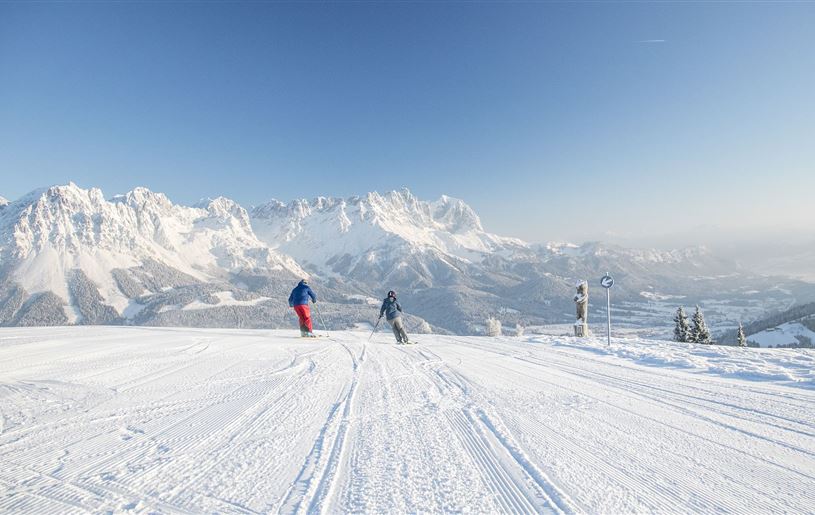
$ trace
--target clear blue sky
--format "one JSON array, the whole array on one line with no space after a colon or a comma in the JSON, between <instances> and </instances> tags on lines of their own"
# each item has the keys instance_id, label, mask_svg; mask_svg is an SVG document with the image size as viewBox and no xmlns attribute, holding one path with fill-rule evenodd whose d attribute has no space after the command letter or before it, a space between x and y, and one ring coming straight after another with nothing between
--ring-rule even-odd
<instances>
[{"instance_id":1,"label":"clear blue sky","mask_svg":"<svg viewBox=\"0 0 815 515\"><path fill-rule=\"evenodd\" d=\"M321 195L343 196L406 187L424 199L446 194L466 199L480 214L488 230L533 240L598 238L607 232L633 236L671 232L675 227L711 224L740 229L815 224L815 3L732 3L368 2L338 3L257 2L13 2L0 5L0 195L13 199L36 187L73 181L84 187L99 186L109 196L142 184L184 204L221 193L249 206L274 197L284 200Z\"/></svg>"}]
</instances>

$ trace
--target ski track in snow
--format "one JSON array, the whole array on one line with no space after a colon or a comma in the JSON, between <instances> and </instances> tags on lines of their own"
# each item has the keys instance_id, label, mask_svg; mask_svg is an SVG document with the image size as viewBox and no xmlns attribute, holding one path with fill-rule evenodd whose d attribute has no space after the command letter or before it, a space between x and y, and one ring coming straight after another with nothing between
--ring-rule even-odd
<instances>
[{"instance_id":1,"label":"ski track in snow","mask_svg":"<svg viewBox=\"0 0 815 515\"><path fill-rule=\"evenodd\" d=\"M806 382L749 380L702 371L635 359L658 351L630 341L632 359L557 340L422 335L419 346L395 346L384 333L367 342L368 333L336 332L329 338L301 339L286 331L74 327L0 330L0 512L27 513L204 513L465 512L488 513L772 512L811 513L815 500L815 390ZM749 371L757 358L745 349L718 350L729 362ZM772 366L790 362L797 378L811 354L779 354Z\"/></svg>"}]
</instances>

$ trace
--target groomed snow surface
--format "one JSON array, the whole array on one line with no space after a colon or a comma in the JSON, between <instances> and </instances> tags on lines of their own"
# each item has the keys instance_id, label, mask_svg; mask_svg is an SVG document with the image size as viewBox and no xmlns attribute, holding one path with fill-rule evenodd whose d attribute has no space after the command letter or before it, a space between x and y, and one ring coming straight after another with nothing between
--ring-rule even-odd
<instances>
[{"instance_id":1,"label":"groomed snow surface","mask_svg":"<svg viewBox=\"0 0 815 515\"><path fill-rule=\"evenodd\" d=\"M331 332L331 338L299 339L293 331L273 331L76 327L0 329L0 512L30 513L113 512L210 513L403 512L684 513L690 512L811 513L815 507L815 395L813 351L727 348L615 339L609 349L602 340L557 337L491 338L422 335L416 346L395 346L389 333L381 332L368 344L365 332Z\"/></svg>"}]
</instances>

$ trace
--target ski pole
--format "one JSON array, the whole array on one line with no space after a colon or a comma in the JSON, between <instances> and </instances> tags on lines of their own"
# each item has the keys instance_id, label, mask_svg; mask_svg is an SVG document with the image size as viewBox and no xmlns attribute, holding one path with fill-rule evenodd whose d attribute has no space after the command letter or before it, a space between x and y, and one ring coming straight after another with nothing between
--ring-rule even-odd
<instances>
[{"instance_id":1,"label":"ski pole","mask_svg":"<svg viewBox=\"0 0 815 515\"><path fill-rule=\"evenodd\" d=\"M327 331L326 326L322 317L319 309L316 302L315 301L314 306L320 320L320 322L323 327L323 329L326 333L326 337L329 337L329 333Z\"/></svg>"},{"instance_id":2,"label":"ski pole","mask_svg":"<svg viewBox=\"0 0 815 515\"><path fill-rule=\"evenodd\" d=\"M377 329L382 317L380 316L377 321L371 334L368 339L369 342Z\"/></svg>"}]
</instances>

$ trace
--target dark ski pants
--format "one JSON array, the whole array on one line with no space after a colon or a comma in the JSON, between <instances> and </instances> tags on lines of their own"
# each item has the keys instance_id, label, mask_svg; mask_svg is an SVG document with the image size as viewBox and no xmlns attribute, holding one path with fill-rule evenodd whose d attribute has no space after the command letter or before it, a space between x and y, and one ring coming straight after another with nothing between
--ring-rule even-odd
<instances>
[{"instance_id":1,"label":"dark ski pants","mask_svg":"<svg viewBox=\"0 0 815 515\"><path fill-rule=\"evenodd\" d=\"M402 323L401 317L397 317L392 320L388 320L388 322L391 326L394 334L398 343L408 343L408 337L405 331L403 321Z\"/></svg>"}]
</instances>

